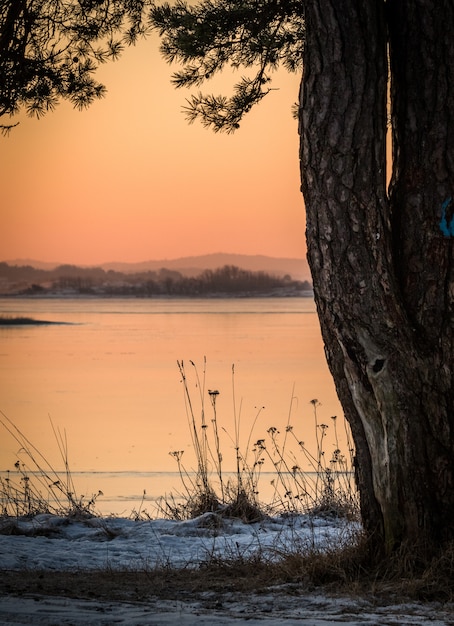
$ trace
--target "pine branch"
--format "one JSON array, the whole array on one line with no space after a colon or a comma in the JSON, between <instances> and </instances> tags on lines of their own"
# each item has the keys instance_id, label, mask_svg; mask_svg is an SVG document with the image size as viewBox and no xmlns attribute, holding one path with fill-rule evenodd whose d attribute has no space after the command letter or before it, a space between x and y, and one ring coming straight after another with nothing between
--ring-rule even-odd
<instances>
[{"instance_id":1,"label":"pine branch","mask_svg":"<svg viewBox=\"0 0 454 626\"><path fill-rule=\"evenodd\" d=\"M105 92L105 87L94 80L93 75L101 63L118 58L126 46L135 43L139 37L145 36L152 29L147 21L152 0L3 0L0 7L0 116L16 114L23 106L28 114L40 116L54 109L59 100L68 99L77 108L88 106L94 99L102 97Z\"/></svg>"},{"instance_id":2,"label":"pine branch","mask_svg":"<svg viewBox=\"0 0 454 626\"><path fill-rule=\"evenodd\" d=\"M181 68L172 75L172 82L177 88L199 86L227 67L234 69L258 67L254 78L244 78L235 86L231 97L198 94L190 97L184 109L189 123L198 120L215 131L232 132L237 129L243 116L266 95L271 91L269 73L281 65L291 72L301 69L305 35L300 2L280 0L205 0L195 5L189 5L185 0L178 0L172 7L168 2L159 7L153 6L150 17L152 25L162 37L161 52L167 62L180 64Z\"/></svg>"}]
</instances>

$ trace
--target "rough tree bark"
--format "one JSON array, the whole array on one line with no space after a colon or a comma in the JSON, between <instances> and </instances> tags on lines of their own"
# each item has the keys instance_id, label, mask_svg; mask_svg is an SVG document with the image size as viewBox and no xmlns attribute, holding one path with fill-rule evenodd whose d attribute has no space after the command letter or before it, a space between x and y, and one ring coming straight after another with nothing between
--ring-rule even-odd
<instances>
[{"instance_id":1,"label":"rough tree bark","mask_svg":"<svg viewBox=\"0 0 454 626\"><path fill-rule=\"evenodd\" d=\"M429 548L454 537L454 444L453 385L454 221L452 210L454 153L454 51L449 39L454 27L453 2L422 0L377 1L350 0L312 0L306 3L307 41L300 101L301 172L307 215L307 245L317 307L329 365L356 444L357 472L364 526L378 547L389 552L404 542ZM391 192L388 196L386 170L388 58L391 69L393 168Z\"/></svg>"}]
</instances>

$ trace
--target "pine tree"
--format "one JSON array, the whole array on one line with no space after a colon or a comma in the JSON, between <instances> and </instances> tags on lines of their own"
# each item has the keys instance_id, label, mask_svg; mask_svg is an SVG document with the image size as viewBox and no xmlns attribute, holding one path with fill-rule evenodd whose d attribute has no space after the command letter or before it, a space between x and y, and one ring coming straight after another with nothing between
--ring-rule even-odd
<instances>
[{"instance_id":1,"label":"pine tree","mask_svg":"<svg viewBox=\"0 0 454 626\"><path fill-rule=\"evenodd\" d=\"M183 67L172 77L176 86L198 86L227 65L250 73L239 81L231 97L196 94L190 99L187 109L189 121L199 120L216 131L234 132L245 114L271 90L271 71L279 65L303 73L298 111L301 140L301 177L307 216L307 245L316 302L329 366L345 413L354 434L363 523L372 543L381 553L390 552L405 543L432 554L433 550L454 538L454 120L454 47L450 39L454 28L454 5L449 0L378 0L374 3L355 0L268 1L204 0L193 6L181 1L152 9L152 21L162 37L163 57ZM392 136L392 159L387 158L388 129ZM390 187L387 182L388 167L392 173Z\"/></svg>"},{"instance_id":2,"label":"pine tree","mask_svg":"<svg viewBox=\"0 0 454 626\"><path fill-rule=\"evenodd\" d=\"M105 87L94 79L94 74L99 64L118 57L126 45L130 45L146 33L146 0L3 0L0 4L0 116L8 119L0 127L5 134L16 123L9 118L23 108L31 115L40 117L48 111L53 110L60 99L67 99L77 108L85 107L105 94Z\"/></svg>"}]
</instances>

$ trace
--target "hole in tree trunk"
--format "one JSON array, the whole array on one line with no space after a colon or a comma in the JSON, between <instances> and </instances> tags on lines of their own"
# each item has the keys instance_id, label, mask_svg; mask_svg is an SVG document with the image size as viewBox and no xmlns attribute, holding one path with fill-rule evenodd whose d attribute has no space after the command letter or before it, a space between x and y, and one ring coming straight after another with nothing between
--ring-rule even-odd
<instances>
[{"instance_id":1,"label":"hole in tree trunk","mask_svg":"<svg viewBox=\"0 0 454 626\"><path fill-rule=\"evenodd\" d=\"M379 373L383 368L385 363L385 359L376 359L372 367L373 372L375 373Z\"/></svg>"}]
</instances>

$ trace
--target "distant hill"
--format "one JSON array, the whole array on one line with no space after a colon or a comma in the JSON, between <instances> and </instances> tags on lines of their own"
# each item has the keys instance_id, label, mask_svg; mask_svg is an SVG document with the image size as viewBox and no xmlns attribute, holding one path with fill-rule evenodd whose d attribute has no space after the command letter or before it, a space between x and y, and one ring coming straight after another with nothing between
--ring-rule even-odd
<instances>
[{"instance_id":1,"label":"distant hill","mask_svg":"<svg viewBox=\"0 0 454 626\"><path fill-rule=\"evenodd\" d=\"M170 259L152 260L136 263L111 262L79 267L99 267L107 271L111 270L131 274L149 271L157 271L163 268L179 272L184 276L190 277L199 275L201 271L208 269L213 270L228 265L233 265L249 271L262 271L280 277L288 275L294 280L311 280L308 265L306 259L269 257L264 255L246 255L222 253L211 254ZM4 260L10 266L26 266L49 271L63 264L45 262L29 259Z\"/></svg>"},{"instance_id":2,"label":"distant hill","mask_svg":"<svg viewBox=\"0 0 454 626\"><path fill-rule=\"evenodd\" d=\"M31 267L37 269L49 271L61 265L60 263L48 262L44 262L33 259L28 259L18 258L20 259L5 260L0 262L6 263L10 266L27 267Z\"/></svg>"},{"instance_id":3,"label":"distant hill","mask_svg":"<svg viewBox=\"0 0 454 626\"><path fill-rule=\"evenodd\" d=\"M197 297L222 296L226 297L263 296L299 297L313 292L309 281L292 278L290 265L286 264L279 269L276 265L268 271L241 268L231 262L220 267L216 264L225 259L232 259L227 255L215 255L208 260L201 260L200 268L194 267L194 259L190 259L190 267L182 267L179 260L172 262L153 262L151 268L156 263L156 269L151 269L149 264L118 264L92 267L69 265L60 265L51 269L42 269L29 265L11 264L0 262L0 295L45 296L65 296L90 295L99 297L108 296L120 296L149 297L162 296Z\"/></svg>"}]
</instances>

